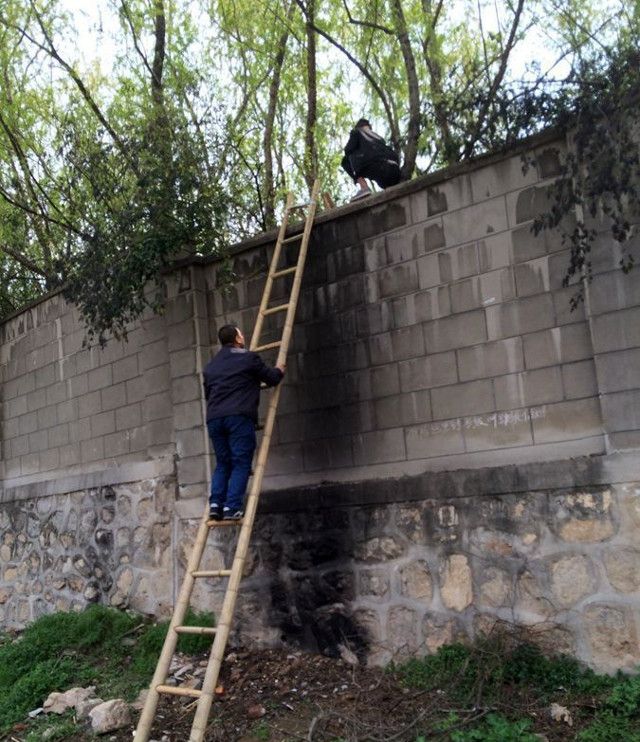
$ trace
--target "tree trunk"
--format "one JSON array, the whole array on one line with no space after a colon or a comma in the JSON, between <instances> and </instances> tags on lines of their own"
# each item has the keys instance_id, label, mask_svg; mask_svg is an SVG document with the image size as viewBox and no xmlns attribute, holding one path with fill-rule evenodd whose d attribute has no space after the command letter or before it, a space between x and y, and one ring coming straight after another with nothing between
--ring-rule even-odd
<instances>
[{"instance_id":1,"label":"tree trunk","mask_svg":"<svg viewBox=\"0 0 640 742\"><path fill-rule=\"evenodd\" d=\"M293 2L287 8L285 27L277 43L273 65L273 71L269 88L269 98L263 138L263 154L265 165L263 188L264 220L267 230L275 225L275 193L273 151L273 141L274 127L281 77L289 34L288 25L292 14Z\"/></svg>"},{"instance_id":2,"label":"tree trunk","mask_svg":"<svg viewBox=\"0 0 640 742\"><path fill-rule=\"evenodd\" d=\"M406 180L410 179L415 169L420 131L420 92L415 60L404 14L401 0L392 0L392 7L394 16L397 38L399 42L404 62L407 79L409 106L409 118L407 130L407 139L404 149L404 160L401 170L401 179Z\"/></svg>"},{"instance_id":3,"label":"tree trunk","mask_svg":"<svg viewBox=\"0 0 640 742\"><path fill-rule=\"evenodd\" d=\"M306 27L307 51L307 111L305 135L304 174L310 194L318 172L316 143L315 142L315 130L317 118L317 79L316 56L316 34L313 28L315 20L315 0L309 0L307 7L308 11Z\"/></svg>"}]
</instances>

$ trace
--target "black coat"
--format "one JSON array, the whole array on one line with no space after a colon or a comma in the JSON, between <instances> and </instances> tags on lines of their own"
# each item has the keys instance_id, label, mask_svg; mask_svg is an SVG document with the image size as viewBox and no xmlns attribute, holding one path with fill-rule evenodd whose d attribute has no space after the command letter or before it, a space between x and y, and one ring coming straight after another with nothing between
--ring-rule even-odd
<instances>
[{"instance_id":1,"label":"black coat","mask_svg":"<svg viewBox=\"0 0 640 742\"><path fill-rule=\"evenodd\" d=\"M223 346L204 368L203 381L207 407L207 422L212 419L237 414L245 415L257 422L261 381L270 386L275 386L283 379L283 373L278 369L267 366L257 353L233 346Z\"/></svg>"},{"instance_id":2,"label":"black coat","mask_svg":"<svg viewBox=\"0 0 640 742\"><path fill-rule=\"evenodd\" d=\"M369 164L382 160L391 160L399 164L399 158L396 152L386 144L384 138L367 128L356 128L351 131L349 139L344 149L345 155L342 161L342 165L350 176L357 178Z\"/></svg>"}]
</instances>

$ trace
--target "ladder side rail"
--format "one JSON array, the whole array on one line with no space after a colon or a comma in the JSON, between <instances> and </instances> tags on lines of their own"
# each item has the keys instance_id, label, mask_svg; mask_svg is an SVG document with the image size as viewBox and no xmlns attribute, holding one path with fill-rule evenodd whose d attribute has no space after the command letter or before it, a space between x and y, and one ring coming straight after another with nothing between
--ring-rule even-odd
<instances>
[{"instance_id":1,"label":"ladder side rail","mask_svg":"<svg viewBox=\"0 0 640 742\"><path fill-rule=\"evenodd\" d=\"M278 405L281 385L272 389L260 446L245 511L223 604L220 619L216 624L217 629L196 710L189 742L202 742L205 734L215 690L225 651L251 537L270 446ZM320 181L316 180L313 187L311 201L306 221L295 274L284 331L278 357L278 365L283 364L286 358L302 278L310 232L313 224ZM254 330L251 347L255 347L259 337Z\"/></svg>"},{"instance_id":2,"label":"ladder side rail","mask_svg":"<svg viewBox=\"0 0 640 742\"><path fill-rule=\"evenodd\" d=\"M288 225L290 211L293 204L293 194L289 191L287 198L284 212L272 258L268 269L266 281L258 313L251 340L250 347L255 347L258 343L262 330L264 318L264 313L270 299L273 281L272 275L275 271L279 262L284 238Z\"/></svg>"},{"instance_id":3,"label":"ladder side rail","mask_svg":"<svg viewBox=\"0 0 640 742\"><path fill-rule=\"evenodd\" d=\"M320 185L319 180L316 179L313 184L310 202L299 252L297 268L294 277L289 299L289 307L287 311L276 365L285 365L299 298L310 235L315 216Z\"/></svg>"},{"instance_id":4,"label":"ladder side rail","mask_svg":"<svg viewBox=\"0 0 640 742\"><path fill-rule=\"evenodd\" d=\"M205 734L215 690L227 643L251 537L264 473L274 426L280 391L280 385L272 390L260 447L236 549L230 577L227 586L219 621L216 622L216 633L195 714L189 742L202 742Z\"/></svg>"},{"instance_id":5,"label":"ladder side rail","mask_svg":"<svg viewBox=\"0 0 640 742\"><path fill-rule=\"evenodd\" d=\"M208 503L199 527L193 549L191 553L179 596L153 677L150 684L149 691L135 733L135 742L147 742L153 722L159 698L157 687L163 684L166 680L169 668L179 637L174 627L182 625L189 606L189 602L195 580L192 574L199 566L206 543L209 529L207 524L208 516Z\"/></svg>"}]
</instances>

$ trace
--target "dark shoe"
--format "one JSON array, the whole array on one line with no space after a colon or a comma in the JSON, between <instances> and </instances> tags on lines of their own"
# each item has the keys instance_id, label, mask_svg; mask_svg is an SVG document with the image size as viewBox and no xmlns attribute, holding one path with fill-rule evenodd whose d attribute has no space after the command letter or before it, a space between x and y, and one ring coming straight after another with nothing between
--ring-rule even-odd
<instances>
[{"instance_id":1,"label":"dark shoe","mask_svg":"<svg viewBox=\"0 0 640 742\"><path fill-rule=\"evenodd\" d=\"M242 520L244 513L242 510L232 510L224 507L223 516L223 520L227 521L228 520Z\"/></svg>"},{"instance_id":2,"label":"dark shoe","mask_svg":"<svg viewBox=\"0 0 640 742\"><path fill-rule=\"evenodd\" d=\"M360 188L356 193L350 200L352 202L359 200L368 196L372 195L371 189L367 187L365 188Z\"/></svg>"},{"instance_id":3,"label":"dark shoe","mask_svg":"<svg viewBox=\"0 0 640 742\"><path fill-rule=\"evenodd\" d=\"M219 521L223 519L223 510L222 506L210 506L209 517L210 520Z\"/></svg>"}]
</instances>

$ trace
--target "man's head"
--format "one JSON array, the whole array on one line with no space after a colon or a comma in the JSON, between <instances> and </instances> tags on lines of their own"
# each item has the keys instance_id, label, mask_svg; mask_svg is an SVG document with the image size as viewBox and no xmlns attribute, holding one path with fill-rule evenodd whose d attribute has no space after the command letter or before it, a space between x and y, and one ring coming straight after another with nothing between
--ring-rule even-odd
<instances>
[{"instance_id":1,"label":"man's head","mask_svg":"<svg viewBox=\"0 0 640 742\"><path fill-rule=\"evenodd\" d=\"M371 128L371 125L369 121L365 118L361 118L356 122L355 127L356 128L360 128L367 127Z\"/></svg>"},{"instance_id":2,"label":"man's head","mask_svg":"<svg viewBox=\"0 0 640 742\"><path fill-rule=\"evenodd\" d=\"M244 348L245 346L245 338L239 328L233 325L224 325L218 332L218 338L221 345L226 346L234 346Z\"/></svg>"}]
</instances>

